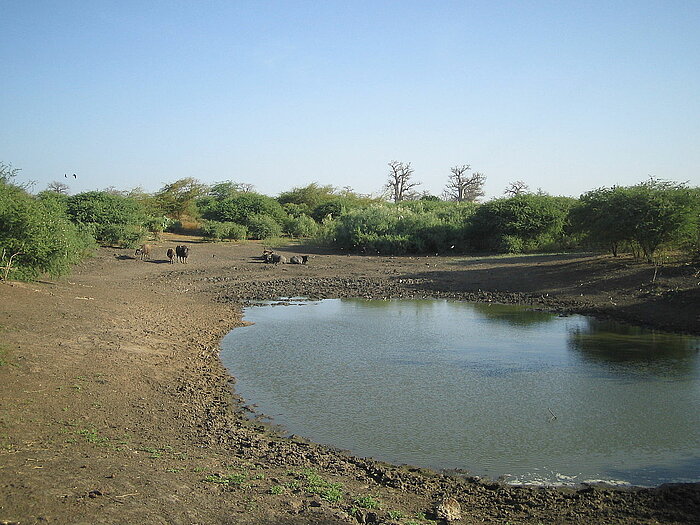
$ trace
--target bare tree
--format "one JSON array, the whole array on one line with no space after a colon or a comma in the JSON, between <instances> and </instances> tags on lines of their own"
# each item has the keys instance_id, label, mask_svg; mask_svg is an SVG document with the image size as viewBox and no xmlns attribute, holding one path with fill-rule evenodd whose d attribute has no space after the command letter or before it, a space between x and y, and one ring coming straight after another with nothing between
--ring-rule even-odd
<instances>
[{"instance_id":1,"label":"bare tree","mask_svg":"<svg viewBox=\"0 0 700 525\"><path fill-rule=\"evenodd\" d=\"M454 166L450 169L451 174L444 192L445 199L460 202L474 202L480 197L485 195L483 189L486 179L484 173L476 172L470 175L471 165Z\"/></svg>"},{"instance_id":2,"label":"bare tree","mask_svg":"<svg viewBox=\"0 0 700 525\"><path fill-rule=\"evenodd\" d=\"M509 197L513 197L529 193L529 186L524 182L519 180L514 182L509 183L509 184L503 194Z\"/></svg>"},{"instance_id":3,"label":"bare tree","mask_svg":"<svg viewBox=\"0 0 700 525\"><path fill-rule=\"evenodd\" d=\"M390 196L395 203L413 198L417 194L413 188L421 184L419 182L410 181L414 171L411 167L411 163L405 163L397 161L391 161L389 164L390 170L385 188L388 190Z\"/></svg>"},{"instance_id":4,"label":"bare tree","mask_svg":"<svg viewBox=\"0 0 700 525\"><path fill-rule=\"evenodd\" d=\"M67 184L57 181L53 181L47 185L47 191L53 192L64 195L68 194L70 188Z\"/></svg>"}]
</instances>

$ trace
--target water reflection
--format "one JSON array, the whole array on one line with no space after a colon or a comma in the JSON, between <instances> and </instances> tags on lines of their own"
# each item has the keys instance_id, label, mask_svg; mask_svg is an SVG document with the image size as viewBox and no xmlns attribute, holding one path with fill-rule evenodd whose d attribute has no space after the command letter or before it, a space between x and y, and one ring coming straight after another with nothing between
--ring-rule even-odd
<instances>
[{"instance_id":1,"label":"water reflection","mask_svg":"<svg viewBox=\"0 0 700 525\"><path fill-rule=\"evenodd\" d=\"M505 305L490 303L466 303L476 312L484 316L487 320L499 323L503 323L511 326L524 327L550 323L557 316L550 313L523 308L513 307L513 305Z\"/></svg>"},{"instance_id":2,"label":"water reflection","mask_svg":"<svg viewBox=\"0 0 700 525\"><path fill-rule=\"evenodd\" d=\"M569 347L585 360L606 366L612 372L633 372L654 375L660 377L672 377L678 379L692 376L697 373L699 346L697 339L675 334L665 333L617 323L589 318L582 318L582 322L569 330Z\"/></svg>"}]
</instances>

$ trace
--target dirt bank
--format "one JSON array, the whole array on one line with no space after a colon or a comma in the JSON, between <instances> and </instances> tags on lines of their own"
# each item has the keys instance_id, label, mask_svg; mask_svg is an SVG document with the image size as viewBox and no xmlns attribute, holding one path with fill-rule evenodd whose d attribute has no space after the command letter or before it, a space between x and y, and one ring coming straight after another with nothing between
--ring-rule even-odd
<instances>
[{"instance_id":1,"label":"dirt bank","mask_svg":"<svg viewBox=\"0 0 700 525\"><path fill-rule=\"evenodd\" d=\"M436 502L450 495L460 503L464 523L695 523L700 515L700 487L695 485L615 491L592 488L565 490L516 488L440 475L424 470L383 464L296 439L283 438L262 424L249 420L218 357L219 341L230 329L241 324L241 306L250 300L282 296L339 297L437 297L530 304L547 309L593 313L681 332L700 333L700 292L694 266L661 267L654 282L654 268L628 260L580 255L485 258L346 256L291 247L280 252L311 254L308 266L262 264L260 244L208 244L171 236L162 241L150 261L136 261L129 250L103 249L66 279L25 284L0 284L0 519L0 523L112 524L339 523L373 522L430 524ZM192 248L188 264L168 265L164 250L185 240Z\"/></svg>"}]
</instances>

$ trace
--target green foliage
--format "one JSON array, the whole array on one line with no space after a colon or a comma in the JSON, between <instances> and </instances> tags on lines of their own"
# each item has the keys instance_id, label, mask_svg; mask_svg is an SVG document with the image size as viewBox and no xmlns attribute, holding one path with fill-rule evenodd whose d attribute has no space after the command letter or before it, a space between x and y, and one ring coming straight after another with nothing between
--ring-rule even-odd
<instances>
[{"instance_id":1,"label":"green foliage","mask_svg":"<svg viewBox=\"0 0 700 525\"><path fill-rule=\"evenodd\" d=\"M154 201L159 211L158 215L163 214L175 219L180 219L184 216L197 217L197 210L195 203L197 198L203 196L208 188L193 177L187 177L166 185L158 192L154 196Z\"/></svg>"},{"instance_id":2,"label":"green foliage","mask_svg":"<svg viewBox=\"0 0 700 525\"><path fill-rule=\"evenodd\" d=\"M464 248L465 218L472 206L459 206L452 204L453 212L448 212L440 206L445 203L425 202L376 205L365 208L350 210L333 223L332 237L334 244L344 249L368 253L398 254L415 253L443 253ZM324 238L331 238L330 232L324 232Z\"/></svg>"},{"instance_id":3,"label":"green foliage","mask_svg":"<svg viewBox=\"0 0 700 525\"><path fill-rule=\"evenodd\" d=\"M54 276L65 274L70 270L70 266L90 254L94 248L94 240L86 231L71 223L65 213L65 205L58 199L33 197L19 187L0 182L0 266L6 266L13 254L17 254L12 261L12 269L8 271L8 278L17 279L32 279L44 273Z\"/></svg>"},{"instance_id":4,"label":"green foliage","mask_svg":"<svg viewBox=\"0 0 700 525\"><path fill-rule=\"evenodd\" d=\"M306 470L301 473L302 478L306 480L307 484L307 489L310 493L319 495L322 499L334 503L342 502L344 489L342 484L329 482L324 479L316 473L311 470Z\"/></svg>"},{"instance_id":5,"label":"green foliage","mask_svg":"<svg viewBox=\"0 0 700 525\"><path fill-rule=\"evenodd\" d=\"M596 246L606 246L615 256L621 247L627 246L634 252L640 251L650 262L658 249L663 246L688 247L697 249L700 208L700 194L697 188L691 189L683 185L651 179L649 181L630 187L601 188L584 194L572 211L571 216L572 230L586 235L589 242Z\"/></svg>"},{"instance_id":6,"label":"green foliage","mask_svg":"<svg viewBox=\"0 0 700 525\"><path fill-rule=\"evenodd\" d=\"M564 242L568 213L575 201L569 198L532 194L524 194L513 197L496 199L479 206L474 214L469 234L473 246L478 249L493 251L508 251L515 253L540 250L544 247L554 248Z\"/></svg>"},{"instance_id":7,"label":"green foliage","mask_svg":"<svg viewBox=\"0 0 700 525\"><path fill-rule=\"evenodd\" d=\"M322 203L314 207L310 214L314 220L320 223L324 218L329 217L335 219L341 216L342 214L348 207L344 199L339 198Z\"/></svg>"},{"instance_id":8,"label":"green foliage","mask_svg":"<svg viewBox=\"0 0 700 525\"><path fill-rule=\"evenodd\" d=\"M368 495L358 497L354 500L354 504L361 508L370 509L380 509L380 503L379 499L369 495Z\"/></svg>"},{"instance_id":9,"label":"green foliage","mask_svg":"<svg viewBox=\"0 0 700 525\"><path fill-rule=\"evenodd\" d=\"M265 239L282 236L282 228L280 225L272 216L260 214L255 214L247 217L247 225L250 238L255 239Z\"/></svg>"},{"instance_id":10,"label":"green foliage","mask_svg":"<svg viewBox=\"0 0 700 525\"><path fill-rule=\"evenodd\" d=\"M216 484L228 486L242 486L245 482L248 476L244 473L233 473L224 475L220 474L212 474L207 476L203 481Z\"/></svg>"},{"instance_id":11,"label":"green foliage","mask_svg":"<svg viewBox=\"0 0 700 525\"><path fill-rule=\"evenodd\" d=\"M288 217L283 222L284 233L292 237L312 237L317 233L319 228L316 222L312 218L307 215L301 215L297 217Z\"/></svg>"},{"instance_id":12,"label":"green foliage","mask_svg":"<svg viewBox=\"0 0 700 525\"><path fill-rule=\"evenodd\" d=\"M329 185L322 186L315 182L303 187L296 187L289 191L281 193L277 200L283 205L291 203L305 207L306 213L323 203L335 199L337 195L333 186Z\"/></svg>"},{"instance_id":13,"label":"green foliage","mask_svg":"<svg viewBox=\"0 0 700 525\"><path fill-rule=\"evenodd\" d=\"M224 239L243 240L247 237L247 229L245 226L230 222L206 221L201 228L200 233L205 238L216 241Z\"/></svg>"},{"instance_id":14,"label":"green foliage","mask_svg":"<svg viewBox=\"0 0 700 525\"><path fill-rule=\"evenodd\" d=\"M250 222L253 217L263 215L267 216L279 223L287 216L279 202L272 198L261 194L250 192L235 195L231 197L216 201L208 208L202 210L202 217L208 220L213 220L221 222L232 222L248 226L252 230Z\"/></svg>"},{"instance_id":15,"label":"green foliage","mask_svg":"<svg viewBox=\"0 0 700 525\"><path fill-rule=\"evenodd\" d=\"M135 246L142 242L147 233L144 224L147 218L143 210L137 201L131 198L102 191L92 191L68 197L67 202L67 211L72 220L92 233L95 239L102 244L125 246Z\"/></svg>"}]
</instances>

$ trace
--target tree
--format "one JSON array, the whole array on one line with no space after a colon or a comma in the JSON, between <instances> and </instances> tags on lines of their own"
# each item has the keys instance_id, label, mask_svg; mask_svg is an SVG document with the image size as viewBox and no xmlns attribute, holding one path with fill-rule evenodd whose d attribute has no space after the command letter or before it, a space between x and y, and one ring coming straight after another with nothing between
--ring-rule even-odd
<instances>
[{"instance_id":1,"label":"tree","mask_svg":"<svg viewBox=\"0 0 700 525\"><path fill-rule=\"evenodd\" d=\"M207 187L196 179L192 177L187 177L166 185L161 190L155 194L154 198L162 213L172 218L179 220L185 215L193 216L196 215L195 200L205 194Z\"/></svg>"},{"instance_id":2,"label":"tree","mask_svg":"<svg viewBox=\"0 0 700 525\"><path fill-rule=\"evenodd\" d=\"M78 194L67 198L67 209L69 217L76 223L83 226L91 231L96 240L105 244L114 245L132 246L140 243L146 234L144 226L146 216L139 202L131 198L102 191L92 191Z\"/></svg>"},{"instance_id":3,"label":"tree","mask_svg":"<svg viewBox=\"0 0 700 525\"><path fill-rule=\"evenodd\" d=\"M450 200L458 202L476 202L478 198L485 195L483 188L486 178L482 173L478 172L471 174L468 173L471 169L470 165L462 165L460 166L455 166L450 169L451 173L445 191L446 200Z\"/></svg>"},{"instance_id":4,"label":"tree","mask_svg":"<svg viewBox=\"0 0 700 525\"><path fill-rule=\"evenodd\" d=\"M588 234L594 243L606 245L611 249L613 256L617 254L620 244L626 242L643 254L648 261L652 263L655 252L663 245L680 245L693 242L693 238L697 235L699 218L698 213L698 192L690 189L684 185L651 178L647 181L630 187L603 188L586 193L581 198L578 205L572 212L572 226L578 231Z\"/></svg>"},{"instance_id":5,"label":"tree","mask_svg":"<svg viewBox=\"0 0 700 525\"><path fill-rule=\"evenodd\" d=\"M389 164L390 170L385 188L389 191L390 196L395 203L410 199L414 197L416 192L412 189L421 184L411 180L414 171L411 167L411 163L405 163L397 161L391 161Z\"/></svg>"},{"instance_id":6,"label":"tree","mask_svg":"<svg viewBox=\"0 0 700 525\"><path fill-rule=\"evenodd\" d=\"M0 183L4 183L7 184L11 183L14 178L19 174L20 168L13 168L12 164L5 164L4 162L0 162Z\"/></svg>"},{"instance_id":7,"label":"tree","mask_svg":"<svg viewBox=\"0 0 700 525\"><path fill-rule=\"evenodd\" d=\"M47 185L47 191L57 193L63 195L67 195L69 191L69 187L67 184L57 181L53 181Z\"/></svg>"},{"instance_id":8,"label":"tree","mask_svg":"<svg viewBox=\"0 0 700 525\"><path fill-rule=\"evenodd\" d=\"M529 186L524 182L519 180L514 182L510 182L503 194L509 197L514 197L522 195L529 193Z\"/></svg>"}]
</instances>

